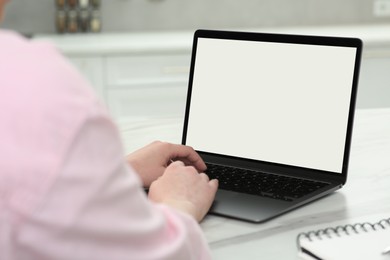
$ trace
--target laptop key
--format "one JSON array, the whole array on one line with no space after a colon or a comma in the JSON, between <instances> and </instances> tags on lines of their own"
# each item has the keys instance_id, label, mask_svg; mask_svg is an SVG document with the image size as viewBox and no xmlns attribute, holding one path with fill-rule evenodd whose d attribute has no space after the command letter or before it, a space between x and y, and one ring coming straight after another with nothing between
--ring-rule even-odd
<instances>
[{"instance_id":1,"label":"laptop key","mask_svg":"<svg viewBox=\"0 0 390 260\"><path fill-rule=\"evenodd\" d=\"M327 183L313 181L278 175L244 169L206 163L208 168L206 172L210 179L218 179L220 189L235 191L260 196L287 201L291 201L313 192L329 184Z\"/></svg>"}]
</instances>

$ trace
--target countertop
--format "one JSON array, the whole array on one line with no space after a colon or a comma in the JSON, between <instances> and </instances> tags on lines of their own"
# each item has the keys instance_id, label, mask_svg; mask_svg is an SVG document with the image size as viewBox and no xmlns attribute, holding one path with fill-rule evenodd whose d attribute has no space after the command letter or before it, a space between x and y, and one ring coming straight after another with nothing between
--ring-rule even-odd
<instances>
[{"instance_id":1,"label":"countertop","mask_svg":"<svg viewBox=\"0 0 390 260\"><path fill-rule=\"evenodd\" d=\"M39 41L50 41L57 45L66 55L101 55L131 53L154 52L184 52L189 53L192 46L192 41L193 31L161 31L157 32L143 32L84 34L43 35L35 35L32 40ZM365 46L365 50L378 49L390 49L390 24L369 24L371 25L329 26L291 27L269 27L261 28L229 29L237 31L259 32L297 34L313 35L334 36L357 37L362 39Z\"/></svg>"}]
</instances>

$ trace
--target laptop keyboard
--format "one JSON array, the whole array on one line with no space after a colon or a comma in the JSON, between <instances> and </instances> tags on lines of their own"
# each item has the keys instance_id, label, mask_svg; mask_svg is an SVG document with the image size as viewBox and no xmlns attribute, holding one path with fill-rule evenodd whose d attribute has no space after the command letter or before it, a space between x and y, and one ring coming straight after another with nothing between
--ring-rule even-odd
<instances>
[{"instance_id":1,"label":"laptop keyboard","mask_svg":"<svg viewBox=\"0 0 390 260\"><path fill-rule=\"evenodd\" d=\"M291 201L313 192L328 185L328 183L308 180L284 176L256 171L206 163L208 167L206 173L210 179L219 179L219 188L222 189L266 197L287 201Z\"/></svg>"}]
</instances>

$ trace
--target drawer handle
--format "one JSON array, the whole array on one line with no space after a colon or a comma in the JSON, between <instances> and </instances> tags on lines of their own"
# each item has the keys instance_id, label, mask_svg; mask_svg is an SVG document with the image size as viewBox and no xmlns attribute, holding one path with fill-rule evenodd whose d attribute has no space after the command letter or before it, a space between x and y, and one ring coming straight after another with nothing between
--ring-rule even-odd
<instances>
[{"instance_id":1,"label":"drawer handle","mask_svg":"<svg viewBox=\"0 0 390 260\"><path fill-rule=\"evenodd\" d=\"M162 72L165 74L188 74L189 72L189 67L187 66L166 66L162 68Z\"/></svg>"}]
</instances>

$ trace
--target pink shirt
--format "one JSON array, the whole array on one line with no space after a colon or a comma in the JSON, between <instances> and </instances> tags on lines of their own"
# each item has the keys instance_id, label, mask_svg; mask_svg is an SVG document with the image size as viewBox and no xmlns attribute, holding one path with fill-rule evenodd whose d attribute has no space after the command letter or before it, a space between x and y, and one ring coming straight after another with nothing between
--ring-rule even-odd
<instances>
[{"instance_id":1,"label":"pink shirt","mask_svg":"<svg viewBox=\"0 0 390 260\"><path fill-rule=\"evenodd\" d=\"M162 205L152 204L142 190L139 178L124 160L124 155L118 132L104 107L96 97L88 82L49 44L31 42L11 32L2 30L0 34L0 218L0 260L25 259L92 259L96 260L135 259L210 259L209 249L199 226L193 218Z\"/></svg>"}]
</instances>

